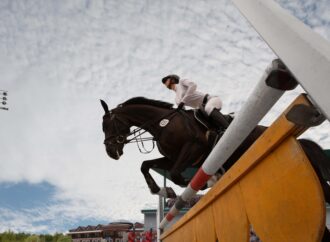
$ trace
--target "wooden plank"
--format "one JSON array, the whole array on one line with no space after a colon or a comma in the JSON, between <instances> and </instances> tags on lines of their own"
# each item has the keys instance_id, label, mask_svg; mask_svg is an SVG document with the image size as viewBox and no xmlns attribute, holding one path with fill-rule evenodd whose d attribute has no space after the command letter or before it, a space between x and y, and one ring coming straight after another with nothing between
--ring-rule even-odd
<instances>
[{"instance_id":1,"label":"wooden plank","mask_svg":"<svg viewBox=\"0 0 330 242\"><path fill-rule=\"evenodd\" d=\"M323 192L317 176L314 171L307 157L299 144L294 137L290 137L274 151L262 162L250 172L240 181L240 185L243 196L242 201L246 208L248 218L254 229L262 241L272 242L285 241L289 240L293 242L308 241L321 241L323 230L325 223L325 202L323 198Z\"/></svg>"},{"instance_id":2,"label":"wooden plank","mask_svg":"<svg viewBox=\"0 0 330 242\"><path fill-rule=\"evenodd\" d=\"M217 235L221 242L249 242L249 235L250 227L245 207L239 185L236 185L219 197L212 203L213 213Z\"/></svg>"},{"instance_id":3,"label":"wooden plank","mask_svg":"<svg viewBox=\"0 0 330 242\"><path fill-rule=\"evenodd\" d=\"M207 194L182 218L161 236L163 242L179 241L174 239L183 236L191 226L192 221L195 225L195 231L189 231L194 234L196 239L196 224L207 224L211 218L204 215L204 211L209 211L211 206L217 237L221 241L239 242L246 241L250 223L264 241L304 241L304 237L313 242L319 241L320 237L323 232L325 221L325 211L324 200L321 188L314 171L295 138L304 129L286 120L284 112L273 124ZM298 103L310 104L303 94L291 106ZM273 229L274 224L279 229Z\"/></svg>"}]
</instances>

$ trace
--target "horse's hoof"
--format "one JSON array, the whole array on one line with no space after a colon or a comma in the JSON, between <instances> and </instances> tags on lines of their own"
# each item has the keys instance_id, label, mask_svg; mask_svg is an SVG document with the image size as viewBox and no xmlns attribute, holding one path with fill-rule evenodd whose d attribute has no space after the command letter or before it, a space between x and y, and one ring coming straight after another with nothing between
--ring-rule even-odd
<instances>
[{"instance_id":1,"label":"horse's hoof","mask_svg":"<svg viewBox=\"0 0 330 242\"><path fill-rule=\"evenodd\" d=\"M151 193L155 195L156 194L162 197L167 198L175 198L177 197L175 192L174 191L171 187L164 187L160 188L160 189L158 193Z\"/></svg>"},{"instance_id":2,"label":"horse's hoof","mask_svg":"<svg viewBox=\"0 0 330 242\"><path fill-rule=\"evenodd\" d=\"M166 187L167 198L176 198L177 196L174 190L170 187Z\"/></svg>"}]
</instances>

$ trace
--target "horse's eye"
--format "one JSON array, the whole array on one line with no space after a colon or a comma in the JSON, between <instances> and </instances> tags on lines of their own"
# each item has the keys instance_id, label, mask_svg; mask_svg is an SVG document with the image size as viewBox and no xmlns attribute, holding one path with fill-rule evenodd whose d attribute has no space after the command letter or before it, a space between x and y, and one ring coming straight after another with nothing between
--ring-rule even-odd
<instances>
[{"instance_id":1,"label":"horse's eye","mask_svg":"<svg viewBox=\"0 0 330 242\"><path fill-rule=\"evenodd\" d=\"M120 144L125 142L125 137L121 135L117 137L117 143L121 143Z\"/></svg>"}]
</instances>

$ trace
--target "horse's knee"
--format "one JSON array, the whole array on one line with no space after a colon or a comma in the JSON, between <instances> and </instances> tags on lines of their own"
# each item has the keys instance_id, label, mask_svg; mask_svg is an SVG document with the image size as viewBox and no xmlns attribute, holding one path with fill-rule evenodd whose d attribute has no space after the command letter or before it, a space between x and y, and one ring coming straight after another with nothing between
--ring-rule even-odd
<instances>
[{"instance_id":1,"label":"horse's knee","mask_svg":"<svg viewBox=\"0 0 330 242\"><path fill-rule=\"evenodd\" d=\"M140 168L142 173L148 172L150 168L150 167L146 161L144 161L141 166L141 168Z\"/></svg>"}]
</instances>

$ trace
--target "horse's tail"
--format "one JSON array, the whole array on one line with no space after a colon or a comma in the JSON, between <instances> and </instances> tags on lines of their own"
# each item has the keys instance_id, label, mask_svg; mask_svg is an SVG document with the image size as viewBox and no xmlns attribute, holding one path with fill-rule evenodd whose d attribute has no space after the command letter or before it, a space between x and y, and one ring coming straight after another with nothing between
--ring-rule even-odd
<instances>
[{"instance_id":1,"label":"horse's tail","mask_svg":"<svg viewBox=\"0 0 330 242\"><path fill-rule=\"evenodd\" d=\"M330 181L330 158L328 157L320 146L314 142L306 139L300 139L299 141L311 163L314 169L318 176L327 202L330 203L330 187L327 181Z\"/></svg>"}]
</instances>

